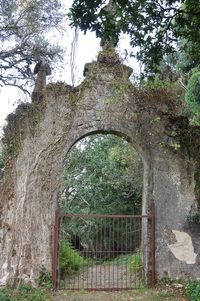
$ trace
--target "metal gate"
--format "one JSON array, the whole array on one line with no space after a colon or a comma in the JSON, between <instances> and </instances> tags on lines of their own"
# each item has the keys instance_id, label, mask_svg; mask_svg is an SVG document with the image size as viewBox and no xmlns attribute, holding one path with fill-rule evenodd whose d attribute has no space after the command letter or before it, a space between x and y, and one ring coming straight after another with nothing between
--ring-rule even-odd
<instances>
[{"instance_id":1,"label":"metal gate","mask_svg":"<svg viewBox=\"0 0 200 301\"><path fill-rule=\"evenodd\" d=\"M62 215L57 212L56 216L54 246L53 267L53 286L59 289L76 290L86 289L87 290L116 290L140 288L144 286L144 271L142 262L145 250L144 244L141 243L142 225L147 222L150 226L151 246L150 245L151 255L151 284L155 283L155 233L154 214L148 215L102 215L66 214Z\"/></svg>"}]
</instances>

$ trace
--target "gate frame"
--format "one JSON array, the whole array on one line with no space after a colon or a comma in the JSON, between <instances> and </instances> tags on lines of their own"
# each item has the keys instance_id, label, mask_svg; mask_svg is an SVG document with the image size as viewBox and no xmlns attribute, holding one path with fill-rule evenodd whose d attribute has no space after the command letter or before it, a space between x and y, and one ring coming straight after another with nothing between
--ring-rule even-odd
<instances>
[{"instance_id":1,"label":"gate frame","mask_svg":"<svg viewBox=\"0 0 200 301\"><path fill-rule=\"evenodd\" d=\"M58 257L59 249L58 251L59 233L59 227L61 218L65 216L74 216L103 217L130 217L141 218L141 222L145 217L147 219L147 223L151 225L148 226L151 237L150 251L151 265L151 287L154 287L156 284L156 260L155 256L156 246L156 237L155 216L155 206L154 202L152 202L151 207L151 211L149 214L143 215L113 215L105 214L107 215L95 214L61 214L60 209L56 210L55 216L54 235L53 247L52 262L52 283L53 289L57 288L58 266ZM87 289L90 290L96 291L99 289ZM108 291L110 289L100 289L102 290L106 290Z\"/></svg>"}]
</instances>

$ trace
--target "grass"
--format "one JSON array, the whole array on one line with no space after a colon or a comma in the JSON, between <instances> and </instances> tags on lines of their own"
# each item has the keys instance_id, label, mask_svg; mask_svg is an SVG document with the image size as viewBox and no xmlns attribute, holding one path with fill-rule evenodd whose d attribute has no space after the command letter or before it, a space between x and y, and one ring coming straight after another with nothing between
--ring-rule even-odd
<instances>
[{"instance_id":1,"label":"grass","mask_svg":"<svg viewBox=\"0 0 200 301\"><path fill-rule=\"evenodd\" d=\"M102 263L104 265L121 265L126 264L128 268L129 271L140 271L142 264L141 259L141 255L140 251L135 252L137 253L125 255L121 255L111 260L107 260Z\"/></svg>"},{"instance_id":2,"label":"grass","mask_svg":"<svg viewBox=\"0 0 200 301\"><path fill-rule=\"evenodd\" d=\"M55 293L52 297L52 301L109 301L152 301L189 301L183 296L183 291L175 289L171 289L164 287L157 289L146 289L144 288L142 289L123 291L104 292L100 291L94 292L80 291L78 292L62 291Z\"/></svg>"},{"instance_id":3,"label":"grass","mask_svg":"<svg viewBox=\"0 0 200 301\"><path fill-rule=\"evenodd\" d=\"M105 291L88 292L84 290L72 292L73 291L61 291L55 292L51 291L47 292L39 288L34 288L29 285L23 285L17 290L13 290L6 288L0 290L0 301L95 301L132 301L130 300L139 301L190 301L184 295L184 290L171 287L162 286L155 289L149 289L145 288L133 290L123 291L103 292Z\"/></svg>"},{"instance_id":4,"label":"grass","mask_svg":"<svg viewBox=\"0 0 200 301\"><path fill-rule=\"evenodd\" d=\"M187 284L186 288L186 292L188 296L190 301L200 301L200 281L194 280L196 281L191 281Z\"/></svg>"}]
</instances>

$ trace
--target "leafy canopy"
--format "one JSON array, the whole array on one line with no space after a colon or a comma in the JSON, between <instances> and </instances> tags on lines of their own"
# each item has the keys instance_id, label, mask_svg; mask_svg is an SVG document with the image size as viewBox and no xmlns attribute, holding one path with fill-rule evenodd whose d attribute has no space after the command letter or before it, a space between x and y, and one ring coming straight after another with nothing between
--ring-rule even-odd
<instances>
[{"instance_id":1,"label":"leafy canopy","mask_svg":"<svg viewBox=\"0 0 200 301\"><path fill-rule=\"evenodd\" d=\"M148 70L155 68L166 53L172 53L177 46L176 43L181 38L184 42L181 46L183 50L187 48L191 57L200 63L200 49L199 45L200 37L200 2L195 0L137 0L133 1L123 0L113 0L112 3L113 8L109 10L106 6L107 0L74 0L70 12L69 16L71 20L71 25L78 27L85 32L89 30L96 32L97 37L113 42L117 42L121 33L125 33L129 35L131 40L130 44L134 47L138 47L137 58L143 62Z\"/></svg>"}]
</instances>

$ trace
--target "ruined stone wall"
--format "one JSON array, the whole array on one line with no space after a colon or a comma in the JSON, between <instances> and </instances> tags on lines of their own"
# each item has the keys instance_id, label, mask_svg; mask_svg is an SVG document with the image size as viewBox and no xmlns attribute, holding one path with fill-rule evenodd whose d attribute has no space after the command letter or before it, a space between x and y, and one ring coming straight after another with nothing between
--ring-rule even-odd
<instances>
[{"instance_id":1,"label":"ruined stone wall","mask_svg":"<svg viewBox=\"0 0 200 301\"><path fill-rule=\"evenodd\" d=\"M130 68L124 66L112 58L108 61L101 55L99 61L86 66L86 79L80 86L74 89L64 84L52 84L47 87L46 95L34 98L31 104L21 105L14 114L10 115L4 141L7 153L6 168L3 176L0 180L0 284L14 283L20 279L27 281L34 281L38 276L41 265L51 272L52 261L53 239L56 206L62 189L63 164L67 153L76 141L87 135L98 132L114 133L126 137L135 148L143 160L144 170L143 213L147 214L153 199L156 209L156 270L158 277L168 276L174 278L200 277L200 272L198 268L200 257L199 253L200 241L197 237L198 225L189 225L187 219L188 215L197 208L198 195L196 194L194 177L200 160L200 132L199 128L189 126L186 118L174 116L175 108L166 95L158 91L148 93L137 89L129 82ZM146 269L151 269L150 262L150 250L148 246L146 257L144 258ZM143 235L144 243L149 246L145 228Z\"/></svg>"}]
</instances>

